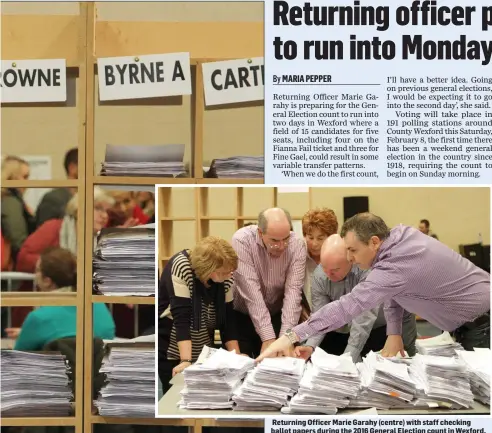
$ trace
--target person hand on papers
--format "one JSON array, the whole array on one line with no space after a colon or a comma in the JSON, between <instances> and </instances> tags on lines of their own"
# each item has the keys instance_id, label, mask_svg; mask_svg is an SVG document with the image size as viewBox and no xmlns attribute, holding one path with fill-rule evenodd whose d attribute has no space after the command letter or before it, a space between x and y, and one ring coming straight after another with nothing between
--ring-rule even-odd
<instances>
[{"instance_id":1,"label":"person hand on papers","mask_svg":"<svg viewBox=\"0 0 492 433\"><path fill-rule=\"evenodd\" d=\"M19 334L20 334L21 328L6 328L5 331L8 338L14 339L18 338Z\"/></svg>"},{"instance_id":2,"label":"person hand on papers","mask_svg":"<svg viewBox=\"0 0 492 433\"><path fill-rule=\"evenodd\" d=\"M263 342L261 348L261 352L259 353L263 353L269 346L275 342L275 339L271 339Z\"/></svg>"},{"instance_id":3,"label":"person hand on papers","mask_svg":"<svg viewBox=\"0 0 492 433\"><path fill-rule=\"evenodd\" d=\"M183 372L186 368L192 365L191 363L187 361L184 361L180 363L180 364L173 368L172 373L172 375L173 377L178 374Z\"/></svg>"},{"instance_id":4,"label":"person hand on papers","mask_svg":"<svg viewBox=\"0 0 492 433\"><path fill-rule=\"evenodd\" d=\"M295 357L300 358L301 358L307 361L311 356L315 349L311 346L299 346L294 349Z\"/></svg>"},{"instance_id":5,"label":"person hand on papers","mask_svg":"<svg viewBox=\"0 0 492 433\"><path fill-rule=\"evenodd\" d=\"M388 335L384 348L381 351L381 355L384 357L391 357L396 356L399 352L403 358L405 357L405 353L403 341L401 335Z\"/></svg>"},{"instance_id":6,"label":"person hand on papers","mask_svg":"<svg viewBox=\"0 0 492 433\"><path fill-rule=\"evenodd\" d=\"M269 343L266 349L263 349L263 347L267 342L263 343L262 347L262 351L259 357L256 358L256 362L259 362L268 357L275 357L280 354L286 356L290 356L293 352L293 346L289 338L285 335L280 337L280 338L273 342Z\"/></svg>"}]
</instances>

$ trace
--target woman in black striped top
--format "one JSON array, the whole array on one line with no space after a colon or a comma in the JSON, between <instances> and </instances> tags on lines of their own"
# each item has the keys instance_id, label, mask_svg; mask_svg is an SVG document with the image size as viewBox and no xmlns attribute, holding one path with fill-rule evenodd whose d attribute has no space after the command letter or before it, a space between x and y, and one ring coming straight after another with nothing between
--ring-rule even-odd
<instances>
[{"instance_id":1,"label":"woman in black striped top","mask_svg":"<svg viewBox=\"0 0 492 433\"><path fill-rule=\"evenodd\" d=\"M170 388L169 382L174 375L181 372L196 361L203 347L213 345L215 328L220 330L221 339L227 350L234 350L239 353L239 348L232 303L233 299L232 288L232 274L237 268L238 258L230 243L220 238L211 236L203 239L191 250L180 251L171 258L165 267L161 276L159 287L158 311L159 315L158 328L159 348L158 361L158 373L165 393Z\"/></svg>"}]
</instances>

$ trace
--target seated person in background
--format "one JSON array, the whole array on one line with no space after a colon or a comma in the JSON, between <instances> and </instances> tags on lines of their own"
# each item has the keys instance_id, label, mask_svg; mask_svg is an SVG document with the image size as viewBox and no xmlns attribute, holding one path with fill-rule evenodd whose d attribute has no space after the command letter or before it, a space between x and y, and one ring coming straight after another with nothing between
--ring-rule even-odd
<instances>
[{"instance_id":1,"label":"seated person in background","mask_svg":"<svg viewBox=\"0 0 492 433\"><path fill-rule=\"evenodd\" d=\"M183 250L174 255L166 265L162 273L159 285L158 326L159 349L158 358L158 371L164 393L170 388L169 382L174 375L179 373L196 361L204 346L213 346L215 329L220 329L221 339L227 350L240 352L237 337L237 331L233 311L232 273L237 269L238 257L230 244L221 238L210 236L203 239L191 250Z\"/></svg>"},{"instance_id":2,"label":"seated person in background","mask_svg":"<svg viewBox=\"0 0 492 433\"><path fill-rule=\"evenodd\" d=\"M66 209L65 217L62 219L52 219L46 222L26 239L19 252L16 268L17 272L35 273L36 264L42 252L49 247L60 247L70 250L75 256L77 253L77 236L78 194L75 194L69 202ZM108 218L107 210L112 206L114 202L112 198L106 194L104 190L98 187L94 187L94 213L93 228L94 239L99 231L106 226ZM31 311L31 307L15 307L12 312L12 320L15 326L20 326L29 311ZM21 284L20 291L32 291L32 283Z\"/></svg>"},{"instance_id":3,"label":"seated person in background","mask_svg":"<svg viewBox=\"0 0 492 433\"><path fill-rule=\"evenodd\" d=\"M117 226L130 227L147 224L150 218L148 215L146 215L137 203L135 199L135 193L130 191L111 191L109 193L114 200L114 204L109 212L109 217L108 226L113 227Z\"/></svg>"},{"instance_id":4,"label":"seated person in background","mask_svg":"<svg viewBox=\"0 0 492 433\"><path fill-rule=\"evenodd\" d=\"M305 279L306 261L306 245L292 230L292 221L288 212L279 208L272 208L261 212L258 218L258 225L243 227L234 234L232 244L239 258L238 268L234 275L234 308L236 313L241 351L249 356L256 356L274 342L277 336L298 323L300 318L302 293Z\"/></svg>"},{"instance_id":5,"label":"seated person in background","mask_svg":"<svg viewBox=\"0 0 492 433\"><path fill-rule=\"evenodd\" d=\"M430 224L429 220L425 219L422 219L419 224L418 230L419 229L421 232L438 240L438 239L437 235L431 232L430 228Z\"/></svg>"},{"instance_id":6,"label":"seated person in background","mask_svg":"<svg viewBox=\"0 0 492 433\"><path fill-rule=\"evenodd\" d=\"M61 219L64 217L67 204L76 192L76 188L55 188L44 195L36 210L36 226L39 227L47 221L51 219ZM68 179L75 180L78 178L78 148L72 148L65 154L64 161L64 168Z\"/></svg>"},{"instance_id":7,"label":"seated person in background","mask_svg":"<svg viewBox=\"0 0 492 433\"><path fill-rule=\"evenodd\" d=\"M338 227L338 223L337 218L333 210L326 208L318 208L309 211L302 217L302 231L307 247L306 272L304 288L304 297L308 304L309 308L308 313L312 309L311 288L311 282L312 276L315 270L320 263L321 248L326 239L330 236L337 233Z\"/></svg>"},{"instance_id":8,"label":"seated person in background","mask_svg":"<svg viewBox=\"0 0 492 433\"><path fill-rule=\"evenodd\" d=\"M8 333L10 337L17 338L15 343L14 350L21 350L32 351L41 350L47 343L63 338L76 337L76 320L77 314L75 306L42 306L29 313L21 328L19 334L16 330L9 329ZM68 250L60 248L49 248L42 253L36 264L35 282L39 290L44 292L55 291L75 291L77 278L77 265L75 256ZM103 339L115 339L115 325L112 317L105 304L99 303L93 305L93 322L94 336Z\"/></svg>"},{"instance_id":9,"label":"seated person in background","mask_svg":"<svg viewBox=\"0 0 492 433\"><path fill-rule=\"evenodd\" d=\"M359 362L361 358L371 351L377 352L383 349L386 341L386 322L384 316L384 307L381 305L358 316L348 325L326 334L312 337L302 346L296 349L297 354L306 359L310 357L315 347L319 346L328 353L338 355L345 353L351 353L354 362ZM321 249L320 264L315 270L312 280L313 313L319 310L324 306L351 292L354 287L366 278L370 271L363 271L348 261L345 242L338 234L329 237L324 243ZM417 335L415 315L405 312L403 320L403 338L406 350L409 356L415 356L415 342Z\"/></svg>"}]
</instances>

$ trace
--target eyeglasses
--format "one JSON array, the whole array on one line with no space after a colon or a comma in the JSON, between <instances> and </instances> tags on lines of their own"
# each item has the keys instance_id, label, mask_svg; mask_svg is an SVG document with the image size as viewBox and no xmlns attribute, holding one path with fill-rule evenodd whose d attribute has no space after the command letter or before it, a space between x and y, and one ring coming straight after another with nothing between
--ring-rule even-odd
<instances>
[{"instance_id":1,"label":"eyeglasses","mask_svg":"<svg viewBox=\"0 0 492 433\"><path fill-rule=\"evenodd\" d=\"M289 243L290 239L289 237L289 239L281 241L275 241L277 242L270 241L266 242L266 245L271 249L279 249L283 247L287 247Z\"/></svg>"}]
</instances>

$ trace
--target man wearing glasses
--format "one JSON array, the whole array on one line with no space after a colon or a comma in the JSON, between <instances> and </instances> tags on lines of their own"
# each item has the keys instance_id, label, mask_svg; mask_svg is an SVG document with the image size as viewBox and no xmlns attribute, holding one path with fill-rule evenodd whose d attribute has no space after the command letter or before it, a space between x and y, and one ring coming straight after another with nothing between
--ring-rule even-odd
<instances>
[{"instance_id":1,"label":"man wearing glasses","mask_svg":"<svg viewBox=\"0 0 492 433\"><path fill-rule=\"evenodd\" d=\"M277 337L298 323L301 311L301 300L305 277L306 259L306 248L304 243L292 230L292 221L288 212L278 208L272 208L259 213L258 225L250 225L239 230L233 236L232 245L239 257L238 269L234 274L234 307L236 311L240 351L255 358L273 343Z\"/></svg>"}]
</instances>

